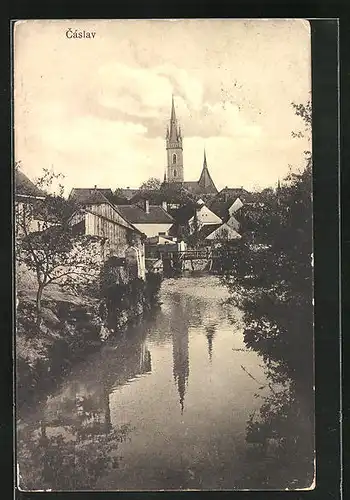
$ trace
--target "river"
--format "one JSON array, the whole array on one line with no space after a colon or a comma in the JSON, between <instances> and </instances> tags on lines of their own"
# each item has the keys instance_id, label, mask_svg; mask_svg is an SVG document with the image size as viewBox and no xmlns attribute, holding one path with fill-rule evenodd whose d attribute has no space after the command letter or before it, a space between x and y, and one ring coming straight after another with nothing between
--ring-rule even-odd
<instances>
[{"instance_id":1,"label":"river","mask_svg":"<svg viewBox=\"0 0 350 500\"><path fill-rule=\"evenodd\" d=\"M252 418L258 414L263 403L272 399L278 389L269 382L267 365L259 353L245 346L243 335L242 311L227 303L228 293L217 277L207 276L164 280L161 290L161 308L126 332L121 338L108 341L101 350L76 365L67 379L41 403L23 416L19 415L17 442L20 484L25 490L162 490L201 489L208 490L264 488L268 485L283 489L298 472L289 468L273 450L273 438L268 451L256 451L256 444L247 438L247 428L254 426ZM312 432L310 421L299 408L299 419L307 436Z\"/></svg>"}]
</instances>

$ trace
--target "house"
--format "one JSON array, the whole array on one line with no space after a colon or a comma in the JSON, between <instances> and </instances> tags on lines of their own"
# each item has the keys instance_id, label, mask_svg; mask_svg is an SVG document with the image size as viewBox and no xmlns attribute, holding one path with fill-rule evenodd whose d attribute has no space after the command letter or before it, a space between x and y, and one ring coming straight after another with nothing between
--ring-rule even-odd
<instances>
[{"instance_id":1,"label":"house","mask_svg":"<svg viewBox=\"0 0 350 500\"><path fill-rule=\"evenodd\" d=\"M154 205L150 205L149 200L144 198L141 203L130 205L117 205L116 208L121 215L131 224L137 229L148 237L151 237L161 235L167 235L174 222L173 218L162 206Z\"/></svg>"},{"instance_id":2,"label":"house","mask_svg":"<svg viewBox=\"0 0 350 500\"><path fill-rule=\"evenodd\" d=\"M233 229L238 232L240 228L241 224L240 223L235 217L234 215L231 215L229 219L226 222L227 225Z\"/></svg>"},{"instance_id":3,"label":"house","mask_svg":"<svg viewBox=\"0 0 350 500\"><path fill-rule=\"evenodd\" d=\"M145 261L144 234L126 219L117 207L106 198L104 191L96 188L86 189L74 188L68 198L76 202L78 207L76 211L70 219L70 225L75 233L93 236L101 237L101 251L105 261L113 257L126 258L131 247L138 255L141 276L144 277Z\"/></svg>"},{"instance_id":4,"label":"house","mask_svg":"<svg viewBox=\"0 0 350 500\"><path fill-rule=\"evenodd\" d=\"M193 231L207 225L217 225L222 223L222 219L218 216L207 207L202 200L199 200L197 204L196 211L194 215L188 220L190 230Z\"/></svg>"},{"instance_id":5,"label":"house","mask_svg":"<svg viewBox=\"0 0 350 500\"><path fill-rule=\"evenodd\" d=\"M109 188L97 188L97 185L92 188L73 188L69 196L69 200L74 200L78 204L85 204L87 199L91 200L91 197L94 193L97 197L102 194L109 202L113 202L114 196L112 190Z\"/></svg>"},{"instance_id":6,"label":"house","mask_svg":"<svg viewBox=\"0 0 350 500\"><path fill-rule=\"evenodd\" d=\"M226 186L214 197L208 205L211 210L221 218L224 222L228 222L233 215L238 213L241 208L245 205L249 205L254 203L254 195L243 188L229 188ZM232 219L231 223L234 221Z\"/></svg>"},{"instance_id":7,"label":"house","mask_svg":"<svg viewBox=\"0 0 350 500\"><path fill-rule=\"evenodd\" d=\"M225 241L239 240L241 239L241 235L230 226L226 223L223 223L223 224L216 228L208 234L206 235L204 239L206 242Z\"/></svg>"},{"instance_id":8,"label":"house","mask_svg":"<svg viewBox=\"0 0 350 500\"><path fill-rule=\"evenodd\" d=\"M213 232L218 230L223 224L223 220L213 212L204 204L203 200L199 199L197 203L190 203L178 209L174 214L175 222L171 232L172 234L177 236L179 240L183 239L190 244L201 245L210 242L207 239ZM238 226L231 221L232 226L226 225L230 228L229 231L230 237L236 237ZM216 234L217 235L221 234L219 230Z\"/></svg>"},{"instance_id":9,"label":"house","mask_svg":"<svg viewBox=\"0 0 350 500\"><path fill-rule=\"evenodd\" d=\"M22 172L16 168L14 181L15 187L15 232L17 236L28 233L42 230L43 222L43 218L39 211L42 209L42 202L46 199L46 194L40 189Z\"/></svg>"}]
</instances>

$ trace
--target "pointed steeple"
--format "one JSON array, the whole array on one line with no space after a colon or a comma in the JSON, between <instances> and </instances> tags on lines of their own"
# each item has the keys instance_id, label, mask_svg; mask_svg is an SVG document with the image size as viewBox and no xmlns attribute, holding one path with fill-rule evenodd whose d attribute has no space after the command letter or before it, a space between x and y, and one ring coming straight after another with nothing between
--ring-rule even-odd
<instances>
[{"instance_id":1,"label":"pointed steeple","mask_svg":"<svg viewBox=\"0 0 350 500\"><path fill-rule=\"evenodd\" d=\"M204 150L204 155L203 166L200 178L198 182L199 187L203 190L203 193L208 194L216 194L217 190L215 185L211 177L207 164L206 153L205 148Z\"/></svg>"},{"instance_id":2,"label":"pointed steeple","mask_svg":"<svg viewBox=\"0 0 350 500\"><path fill-rule=\"evenodd\" d=\"M171 123L175 123L176 121L176 116L174 102L174 96L172 93L172 100L171 117Z\"/></svg>"},{"instance_id":3,"label":"pointed steeple","mask_svg":"<svg viewBox=\"0 0 350 500\"><path fill-rule=\"evenodd\" d=\"M172 95L171 113L170 122L167 128L166 135L167 164L167 178L168 182L184 182L183 161L183 151L181 130L178 124L175 110L174 95Z\"/></svg>"},{"instance_id":4,"label":"pointed steeple","mask_svg":"<svg viewBox=\"0 0 350 500\"><path fill-rule=\"evenodd\" d=\"M177 123L174 101L174 97L172 94L172 103L171 112L170 125L168 137L171 141L177 141L180 135L180 130L178 130Z\"/></svg>"}]
</instances>

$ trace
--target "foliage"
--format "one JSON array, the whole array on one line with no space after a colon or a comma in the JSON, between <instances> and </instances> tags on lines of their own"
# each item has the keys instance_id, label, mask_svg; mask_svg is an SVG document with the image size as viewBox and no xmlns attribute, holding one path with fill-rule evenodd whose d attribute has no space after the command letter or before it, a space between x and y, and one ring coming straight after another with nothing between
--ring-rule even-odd
<instances>
[{"instance_id":1,"label":"foliage","mask_svg":"<svg viewBox=\"0 0 350 500\"><path fill-rule=\"evenodd\" d=\"M159 190L161 186L161 182L158 178L152 177L150 177L147 181L143 182L140 187L140 190L144 191L148 191Z\"/></svg>"},{"instance_id":2,"label":"foliage","mask_svg":"<svg viewBox=\"0 0 350 500\"><path fill-rule=\"evenodd\" d=\"M179 183L172 183L164 182L161 186L160 191L163 199L167 201L168 203L183 206L187 204L195 203L195 199L193 195L188 191Z\"/></svg>"},{"instance_id":3,"label":"foliage","mask_svg":"<svg viewBox=\"0 0 350 500\"><path fill-rule=\"evenodd\" d=\"M125 197L125 196L124 192L122 188L116 188L113 194L113 198L112 199L113 203L117 205L120 204L120 205L125 204L129 204L129 199Z\"/></svg>"},{"instance_id":4,"label":"foliage","mask_svg":"<svg viewBox=\"0 0 350 500\"><path fill-rule=\"evenodd\" d=\"M271 442L274 448L273 456L284 479L280 478L281 484L291 487L310 487L313 477L313 444L312 440L313 390L313 361L312 252L312 161L310 152L305 152L305 165L298 171L289 173L276 190L266 190L260 194L256 207L246 207L242 225L245 231L241 242L235 248L225 243L221 250L222 278L231 291L231 301L244 309L244 340L247 348L256 350L270 368L267 375L273 386L278 383L284 387L278 391L274 390L265 398L258 414L252 415L247 427L247 441L253 445L248 461L258 486L277 487L269 481L268 464L271 460ZM300 137L311 132L311 103L305 105L293 105L297 115L304 119L304 132L296 133L292 137ZM310 421L301 423L300 407ZM290 470L296 475L291 481Z\"/></svg>"},{"instance_id":5,"label":"foliage","mask_svg":"<svg viewBox=\"0 0 350 500\"><path fill-rule=\"evenodd\" d=\"M76 236L69 223L70 218L77 208L73 203L65 200L62 195L64 186L60 186L58 194L47 194L44 200L36 200L29 204L17 204L15 213L16 231L16 258L18 264L25 264L27 268L35 273L37 284L36 302L38 323L40 324L42 295L45 288L51 284L57 284L74 293L93 290L98 276L100 255L100 240L96 238L87 236ZM43 176L37 181L37 185L42 189L49 191L51 185L58 177L51 171L45 170ZM36 221L38 227L32 225Z\"/></svg>"}]
</instances>

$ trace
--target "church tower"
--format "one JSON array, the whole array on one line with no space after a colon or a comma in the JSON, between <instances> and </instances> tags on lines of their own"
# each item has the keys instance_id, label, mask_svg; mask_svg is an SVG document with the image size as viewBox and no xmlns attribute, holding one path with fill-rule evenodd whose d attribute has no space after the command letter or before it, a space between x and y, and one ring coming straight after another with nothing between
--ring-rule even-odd
<instances>
[{"instance_id":1,"label":"church tower","mask_svg":"<svg viewBox=\"0 0 350 500\"><path fill-rule=\"evenodd\" d=\"M167 182L184 182L183 156L183 152L181 130L178 126L176 116L174 102L174 97L172 97L172 106L171 111L170 126L167 127L166 138L167 162Z\"/></svg>"}]
</instances>

